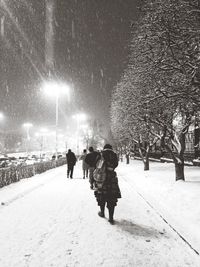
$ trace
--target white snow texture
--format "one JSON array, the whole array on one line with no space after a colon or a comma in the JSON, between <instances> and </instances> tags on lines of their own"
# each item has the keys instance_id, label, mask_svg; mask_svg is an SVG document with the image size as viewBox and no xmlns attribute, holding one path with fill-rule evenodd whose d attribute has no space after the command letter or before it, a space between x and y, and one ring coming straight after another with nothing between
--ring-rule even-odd
<instances>
[{"instance_id":1,"label":"white snow texture","mask_svg":"<svg viewBox=\"0 0 200 267\"><path fill-rule=\"evenodd\" d=\"M86 267L94 267L98 266L109 267L120 267L125 266L140 267L182 267L187 266L200 267L199 257L159 215L163 216L196 250L200 252L200 237L197 230L200 222L199 203L200 199L199 192L200 180L197 176L197 168L192 167L191 171L186 169L187 176L191 178L189 182L181 182L175 183L173 164L151 163L149 172L144 172L141 161L133 160L129 166L121 162L117 169L122 196L119 200L115 212L115 224L111 225L108 221L108 214L106 209L106 218L101 218L97 215L98 207L93 192L89 187L89 179L82 179L81 162L76 165L73 179L66 179L66 165L46 172L0 189L0 267L7 267L73 267L77 266Z\"/></svg>"}]
</instances>

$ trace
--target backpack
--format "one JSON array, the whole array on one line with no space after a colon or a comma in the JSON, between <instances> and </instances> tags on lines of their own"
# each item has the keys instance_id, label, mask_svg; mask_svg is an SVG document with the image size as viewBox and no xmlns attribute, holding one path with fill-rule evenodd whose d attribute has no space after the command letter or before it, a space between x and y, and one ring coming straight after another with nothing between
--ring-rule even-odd
<instances>
[{"instance_id":1,"label":"backpack","mask_svg":"<svg viewBox=\"0 0 200 267\"><path fill-rule=\"evenodd\" d=\"M97 188L102 188L103 184L106 179L106 167L105 160L102 155L101 153L101 158L97 161L96 168L93 173L93 176L97 186Z\"/></svg>"}]
</instances>

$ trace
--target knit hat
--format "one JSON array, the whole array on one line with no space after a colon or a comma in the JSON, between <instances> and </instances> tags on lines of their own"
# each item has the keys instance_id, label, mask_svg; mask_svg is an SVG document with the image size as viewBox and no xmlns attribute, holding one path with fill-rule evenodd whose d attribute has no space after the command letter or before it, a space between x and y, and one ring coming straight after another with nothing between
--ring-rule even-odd
<instances>
[{"instance_id":1,"label":"knit hat","mask_svg":"<svg viewBox=\"0 0 200 267\"><path fill-rule=\"evenodd\" d=\"M112 149L112 146L110 144L106 144L103 149Z\"/></svg>"}]
</instances>

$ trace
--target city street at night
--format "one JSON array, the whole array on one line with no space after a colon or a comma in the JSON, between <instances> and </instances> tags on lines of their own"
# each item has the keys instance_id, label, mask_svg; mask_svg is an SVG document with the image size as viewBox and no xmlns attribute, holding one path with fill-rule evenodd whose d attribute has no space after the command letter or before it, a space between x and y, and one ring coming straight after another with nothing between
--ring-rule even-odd
<instances>
[{"instance_id":1,"label":"city street at night","mask_svg":"<svg viewBox=\"0 0 200 267\"><path fill-rule=\"evenodd\" d=\"M0 267L200 267L200 55L200 0L35 0L0 0Z\"/></svg>"}]
</instances>

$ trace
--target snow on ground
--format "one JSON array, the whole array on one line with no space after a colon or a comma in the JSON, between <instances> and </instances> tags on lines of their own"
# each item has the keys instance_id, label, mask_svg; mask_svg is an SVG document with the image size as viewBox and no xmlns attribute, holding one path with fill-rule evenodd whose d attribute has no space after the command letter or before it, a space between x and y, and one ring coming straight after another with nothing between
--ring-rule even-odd
<instances>
[{"instance_id":1,"label":"snow on ground","mask_svg":"<svg viewBox=\"0 0 200 267\"><path fill-rule=\"evenodd\" d=\"M0 189L0 230L0 267L48 267L52 266L59 267L72 267L76 266L87 267L103 266L108 267L120 267L125 266L140 267L180 267L190 266L195 267L200 266L199 256L168 226L137 192L139 188L138 182L136 191L134 186L136 174L141 183L147 178L139 170L142 165L138 160L130 165L121 164L118 168L119 179L122 195L115 212L116 225L110 225L106 219L100 218L97 214L98 208L93 193L89 188L88 180L81 179L81 164L77 164L73 179L66 179L66 166L60 167Z\"/></svg>"},{"instance_id":2,"label":"snow on ground","mask_svg":"<svg viewBox=\"0 0 200 267\"><path fill-rule=\"evenodd\" d=\"M199 230L200 218L200 167L185 167L185 181L175 181L175 169L173 163L162 163L150 162L150 170L143 172L143 162L136 160L132 160L130 165L121 164L120 175L140 193L145 200L151 204L156 211L168 221L170 225L176 229L192 246L196 250L200 253L200 234Z\"/></svg>"}]
</instances>

